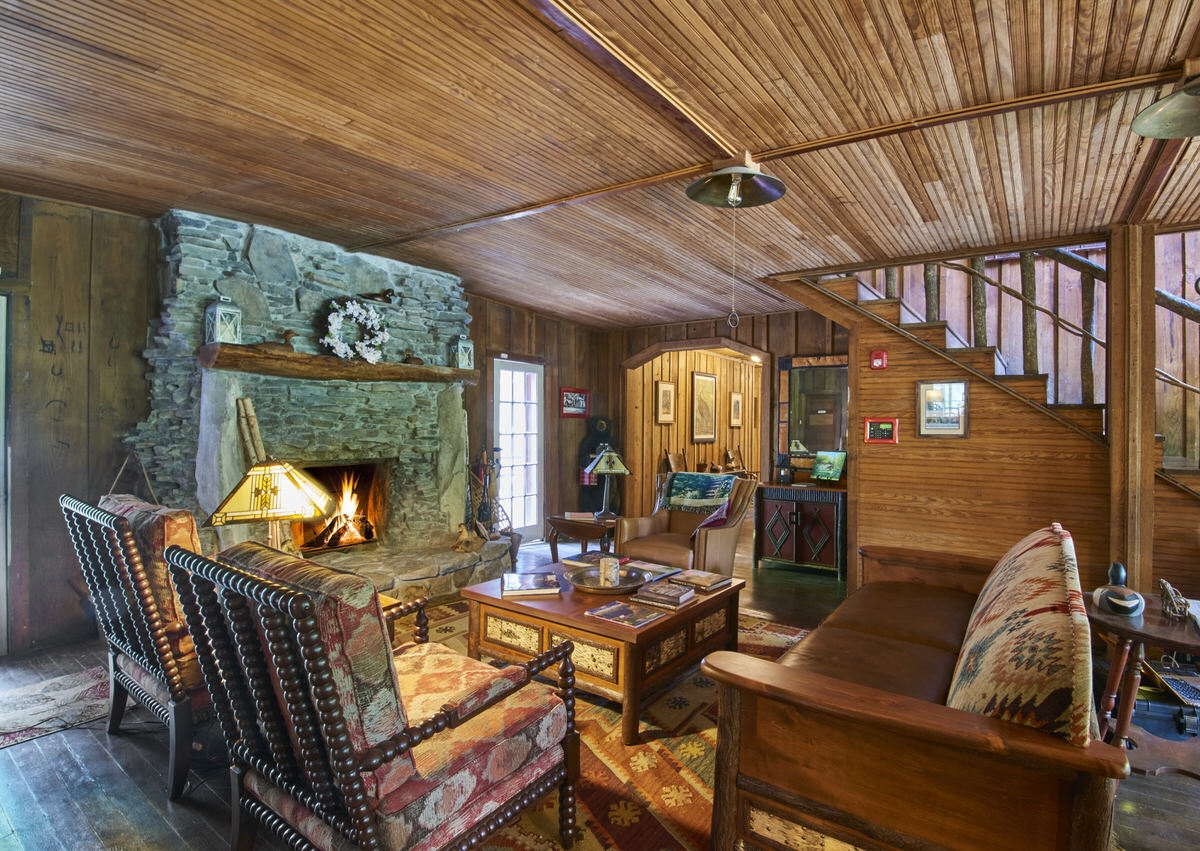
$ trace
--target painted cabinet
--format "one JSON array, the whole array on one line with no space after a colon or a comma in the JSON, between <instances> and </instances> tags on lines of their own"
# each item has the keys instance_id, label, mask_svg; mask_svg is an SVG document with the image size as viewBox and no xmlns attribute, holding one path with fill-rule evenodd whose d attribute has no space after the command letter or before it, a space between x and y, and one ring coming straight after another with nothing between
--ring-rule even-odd
<instances>
[{"instance_id":1,"label":"painted cabinet","mask_svg":"<svg viewBox=\"0 0 1200 851\"><path fill-rule=\"evenodd\" d=\"M844 578L846 569L846 535L845 531L846 493L842 489L805 485L759 485L756 494L756 529L754 559L755 568L762 561L836 571L840 579Z\"/></svg>"}]
</instances>

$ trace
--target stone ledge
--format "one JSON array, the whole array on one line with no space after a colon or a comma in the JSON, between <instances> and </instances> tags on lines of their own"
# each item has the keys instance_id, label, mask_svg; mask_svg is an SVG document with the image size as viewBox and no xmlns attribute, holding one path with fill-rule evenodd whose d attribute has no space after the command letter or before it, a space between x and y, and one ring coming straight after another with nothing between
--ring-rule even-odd
<instances>
[{"instance_id":1,"label":"stone ledge","mask_svg":"<svg viewBox=\"0 0 1200 851\"><path fill-rule=\"evenodd\" d=\"M313 555L310 560L323 565L363 576L372 582L378 591L406 602L423 596L435 600L453 596L463 587L496 578L513 567L510 539L502 536L499 540L485 542L478 552L460 553L444 547L425 549L397 548L382 544L371 544Z\"/></svg>"}]
</instances>

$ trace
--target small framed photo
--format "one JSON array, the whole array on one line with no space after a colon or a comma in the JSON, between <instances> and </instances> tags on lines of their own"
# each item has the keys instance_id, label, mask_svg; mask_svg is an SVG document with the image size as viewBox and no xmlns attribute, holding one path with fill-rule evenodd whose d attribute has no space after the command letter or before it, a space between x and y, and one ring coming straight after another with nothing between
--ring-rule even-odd
<instances>
[{"instance_id":1,"label":"small framed photo","mask_svg":"<svg viewBox=\"0 0 1200 851\"><path fill-rule=\"evenodd\" d=\"M715 443L716 435L717 409L716 411L717 379L715 374L692 372L692 443Z\"/></svg>"},{"instance_id":2,"label":"small framed photo","mask_svg":"<svg viewBox=\"0 0 1200 851\"><path fill-rule=\"evenodd\" d=\"M560 393L560 416L566 418L587 418L589 410L589 391L584 389L562 387Z\"/></svg>"},{"instance_id":3,"label":"small framed photo","mask_svg":"<svg viewBox=\"0 0 1200 851\"><path fill-rule=\"evenodd\" d=\"M742 393L738 391L733 391L730 395L730 401L729 428L742 428Z\"/></svg>"},{"instance_id":4,"label":"small framed photo","mask_svg":"<svg viewBox=\"0 0 1200 851\"><path fill-rule=\"evenodd\" d=\"M655 381L655 424L671 424L676 422L676 386L674 382L664 381Z\"/></svg>"},{"instance_id":5,"label":"small framed photo","mask_svg":"<svg viewBox=\"0 0 1200 851\"><path fill-rule=\"evenodd\" d=\"M967 415L968 381L941 381L937 382L917 382L917 435L924 437L967 437Z\"/></svg>"}]
</instances>

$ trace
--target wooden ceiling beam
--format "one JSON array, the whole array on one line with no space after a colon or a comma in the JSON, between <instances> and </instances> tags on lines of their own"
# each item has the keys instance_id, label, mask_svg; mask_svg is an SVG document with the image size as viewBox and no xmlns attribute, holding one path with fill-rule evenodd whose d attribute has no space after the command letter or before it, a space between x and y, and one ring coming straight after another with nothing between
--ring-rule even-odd
<instances>
[{"instance_id":1,"label":"wooden ceiling beam","mask_svg":"<svg viewBox=\"0 0 1200 851\"><path fill-rule=\"evenodd\" d=\"M1146 74L960 108L911 119L759 152L752 157L759 163L944 125L957 122L983 118L1020 110L1036 108L1164 84L1179 77L1179 69ZM543 212L616 193L704 175L712 169L710 162L662 174L654 175L479 217L347 247L351 251L368 251L413 242L446 233L454 233L488 224L494 224Z\"/></svg>"}]
</instances>

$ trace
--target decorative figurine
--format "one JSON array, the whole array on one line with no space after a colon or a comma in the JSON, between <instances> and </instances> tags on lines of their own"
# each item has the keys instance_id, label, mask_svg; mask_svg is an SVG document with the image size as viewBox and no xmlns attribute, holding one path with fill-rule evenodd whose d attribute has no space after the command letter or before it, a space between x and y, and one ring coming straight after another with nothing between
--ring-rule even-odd
<instances>
[{"instance_id":1,"label":"decorative figurine","mask_svg":"<svg viewBox=\"0 0 1200 851\"><path fill-rule=\"evenodd\" d=\"M1159 579L1159 586L1162 602L1162 611L1165 616L1176 618L1184 618L1188 616L1190 607L1189 601L1184 597L1165 579Z\"/></svg>"},{"instance_id":2,"label":"decorative figurine","mask_svg":"<svg viewBox=\"0 0 1200 851\"><path fill-rule=\"evenodd\" d=\"M1108 572L1109 584L1098 588L1093 593L1093 603L1098 609L1110 613L1130 617L1140 616L1145 609L1145 599L1139 594L1126 587L1127 572L1125 566L1119 562L1113 562Z\"/></svg>"}]
</instances>

